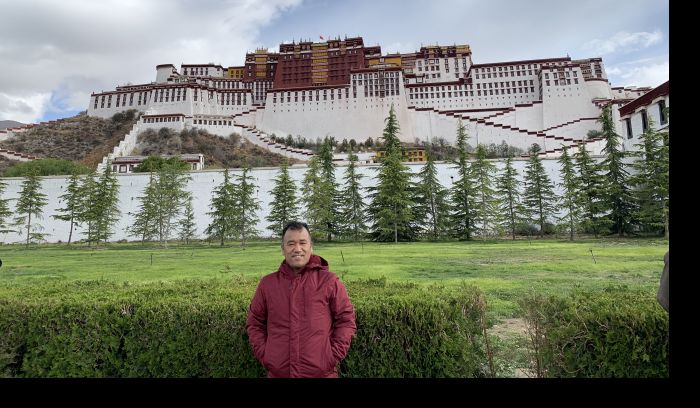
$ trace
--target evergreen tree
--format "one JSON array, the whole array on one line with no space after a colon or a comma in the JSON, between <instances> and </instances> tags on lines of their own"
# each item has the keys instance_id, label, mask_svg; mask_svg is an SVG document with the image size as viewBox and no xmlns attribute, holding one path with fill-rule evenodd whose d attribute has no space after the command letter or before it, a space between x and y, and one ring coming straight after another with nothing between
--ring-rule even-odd
<instances>
[{"instance_id":1,"label":"evergreen tree","mask_svg":"<svg viewBox=\"0 0 700 408\"><path fill-rule=\"evenodd\" d=\"M224 169L224 182L214 190L212 200L210 206L211 211L206 214L211 215L211 222L204 232L210 237L218 238L222 247L225 240L234 238L237 234L237 217L238 213L236 196L237 188L231 180L228 169Z\"/></svg>"},{"instance_id":2,"label":"evergreen tree","mask_svg":"<svg viewBox=\"0 0 700 408\"><path fill-rule=\"evenodd\" d=\"M497 180L497 193L500 197L499 204L500 213L504 216L500 217L501 226L510 232L513 240L515 240L516 232L516 228L526 222L527 213L521 201L520 187L522 183L518 179L518 174L512 164L512 157L508 155L503 173Z\"/></svg>"},{"instance_id":3,"label":"evergreen tree","mask_svg":"<svg viewBox=\"0 0 700 408\"><path fill-rule=\"evenodd\" d=\"M580 179L576 174L573 161L568 154L568 150L565 146L558 161L561 166L561 181L560 185L564 191L561 197L561 203L565 212L562 218L566 220L569 233L569 239L573 241L577 225L581 222L581 213L580 202L578 198L581 190Z\"/></svg>"},{"instance_id":4,"label":"evergreen tree","mask_svg":"<svg viewBox=\"0 0 700 408\"><path fill-rule=\"evenodd\" d=\"M321 176L319 155L315 155L309 160L307 170L304 175L303 184L303 193L301 200L305 208L304 215L306 222L310 227L314 239L318 240L325 235L322 231L323 213L327 203L331 200L324 200L324 184Z\"/></svg>"},{"instance_id":5,"label":"evergreen tree","mask_svg":"<svg viewBox=\"0 0 700 408\"><path fill-rule=\"evenodd\" d=\"M120 213L118 199L119 186L115 174L111 171L111 166L107 166L97 182L93 197L95 199L90 203L94 210L94 240L99 244L100 241L106 243L109 238L113 233L113 226L119 218Z\"/></svg>"},{"instance_id":6,"label":"evergreen tree","mask_svg":"<svg viewBox=\"0 0 700 408\"><path fill-rule=\"evenodd\" d=\"M285 160L281 163L279 175L274 180L275 184L272 191L272 200L270 213L266 220L271 223L267 228L278 236L281 235L283 228L289 222L298 219L298 207L295 195L296 187L288 172L288 162Z\"/></svg>"},{"instance_id":7,"label":"evergreen tree","mask_svg":"<svg viewBox=\"0 0 700 408\"><path fill-rule=\"evenodd\" d=\"M251 168L245 167L241 175L237 176L238 182L236 185L236 228L241 239L241 246L245 247L248 238L259 234L256 228L259 219L256 212L261 209L259 200L255 197L256 187L253 177L249 175Z\"/></svg>"},{"instance_id":8,"label":"evergreen tree","mask_svg":"<svg viewBox=\"0 0 700 408\"><path fill-rule=\"evenodd\" d=\"M636 210L629 186L629 174L625 167L624 160L626 156L625 152L620 149L620 137L615 131L610 104L604 108L600 119L605 145L603 149L605 156L602 165L605 172L603 198L606 208L609 212L608 217L612 222L612 230L622 237L625 231L630 232L632 224L636 222L633 217Z\"/></svg>"},{"instance_id":9,"label":"evergreen tree","mask_svg":"<svg viewBox=\"0 0 700 408\"><path fill-rule=\"evenodd\" d=\"M458 122L456 147L457 153L457 159L453 162L456 166L458 177L451 189L451 199L453 206L451 214L453 230L453 234L458 238L462 240L471 240L475 229L475 221L476 215L474 203L475 197L473 174L468 160L469 156L468 150L466 130L461 121Z\"/></svg>"},{"instance_id":10,"label":"evergreen tree","mask_svg":"<svg viewBox=\"0 0 700 408\"><path fill-rule=\"evenodd\" d=\"M630 181L635 188L634 192L638 205L638 211L636 216L642 225L651 230L663 230L665 238L669 238L669 145L668 132L661 132L654 130L651 118L647 128L641 136L641 143L634 145L639 147L638 152L634 155L637 159L633 164L636 174L630 177Z\"/></svg>"},{"instance_id":11,"label":"evergreen tree","mask_svg":"<svg viewBox=\"0 0 700 408\"><path fill-rule=\"evenodd\" d=\"M187 183L191 180L186 168L180 166L176 163L170 162L166 162L157 172L157 188L158 198L156 204L156 222L159 241L161 245L166 245L177 223L177 219L190 195L186 190Z\"/></svg>"},{"instance_id":12,"label":"evergreen tree","mask_svg":"<svg viewBox=\"0 0 700 408\"><path fill-rule=\"evenodd\" d=\"M146 241L149 241L158 234L158 227L156 221L158 217L158 182L155 173L150 173L149 183L144 190L144 194L138 197L139 204L139 208L135 215L133 224L127 229L130 236L140 237L142 244Z\"/></svg>"},{"instance_id":13,"label":"evergreen tree","mask_svg":"<svg viewBox=\"0 0 700 408\"><path fill-rule=\"evenodd\" d=\"M66 192L60 196L60 202L64 202L64 207L56 210L58 214L51 216L56 219L70 222L70 229L69 233L68 244L71 244L74 226L80 225L77 220L83 205L83 198L81 194L78 173L73 172L66 187Z\"/></svg>"},{"instance_id":14,"label":"evergreen tree","mask_svg":"<svg viewBox=\"0 0 700 408\"><path fill-rule=\"evenodd\" d=\"M14 229L10 229L10 225L8 225L6 220L12 216L12 212L9 207L9 203L10 199L6 199L2 198L8 185L0 178L0 233L16 232Z\"/></svg>"},{"instance_id":15,"label":"evergreen tree","mask_svg":"<svg viewBox=\"0 0 700 408\"><path fill-rule=\"evenodd\" d=\"M344 180L345 187L341 194L344 200L340 208L343 230L346 236L351 236L355 242L366 232L365 217L365 205L362 199L362 188L360 185L360 181L364 176L356 171L356 166L357 156L353 154L351 147L348 157L349 164L346 169Z\"/></svg>"},{"instance_id":16,"label":"evergreen tree","mask_svg":"<svg viewBox=\"0 0 700 408\"><path fill-rule=\"evenodd\" d=\"M334 141L332 137L325 137L319 154L321 174L322 192L319 205L320 211L318 215L320 216L319 223L320 228L319 232L326 235L327 241L331 241L333 235L338 235L339 231L338 224L339 214L338 210L341 205L341 200L338 191L338 186L335 180L335 173L336 167L333 161Z\"/></svg>"},{"instance_id":17,"label":"evergreen tree","mask_svg":"<svg viewBox=\"0 0 700 408\"><path fill-rule=\"evenodd\" d=\"M601 166L592 159L585 146L584 141L579 144L578 150L573 156L578 174L580 190L577 196L577 203L582 212L581 221L581 227L584 231L593 233L597 239L598 235L607 224L607 220L602 217L603 210L602 193L601 189L604 182L603 179Z\"/></svg>"},{"instance_id":18,"label":"evergreen tree","mask_svg":"<svg viewBox=\"0 0 700 408\"><path fill-rule=\"evenodd\" d=\"M496 194L492 186L496 171L495 165L487 160L487 154L486 147L482 144L478 144L476 151L476 159L472 164L472 172L474 179L474 184L475 198L474 202L475 216L475 225L482 224L476 230L486 235L490 233L489 221L495 218L497 214L498 203L496 198Z\"/></svg>"},{"instance_id":19,"label":"evergreen tree","mask_svg":"<svg viewBox=\"0 0 700 408\"><path fill-rule=\"evenodd\" d=\"M413 240L415 236L415 230L412 211L413 203L412 197L411 174L409 169L401 163L401 146L398 136L399 128L394 109L392 104L383 133L384 145L386 150L386 154L382 161L378 171L376 187L370 187L372 201L369 207L369 212L373 223L372 232L373 239L377 241L386 241Z\"/></svg>"},{"instance_id":20,"label":"evergreen tree","mask_svg":"<svg viewBox=\"0 0 700 408\"><path fill-rule=\"evenodd\" d=\"M191 195L189 195L185 204L183 213L181 218L178 223L179 229L179 240L184 241L188 245L192 239L197 233L197 229L192 203L192 199Z\"/></svg>"},{"instance_id":21,"label":"evergreen tree","mask_svg":"<svg viewBox=\"0 0 700 408\"><path fill-rule=\"evenodd\" d=\"M92 171L82 179L79 189L82 200L78 214L77 221L82 224L86 224L87 230L85 231L87 244L90 245L95 238L95 234L96 222L95 222L97 207L93 204L98 200L97 191L97 182L95 179L96 175L95 171Z\"/></svg>"},{"instance_id":22,"label":"evergreen tree","mask_svg":"<svg viewBox=\"0 0 700 408\"><path fill-rule=\"evenodd\" d=\"M46 195L41 192L41 180L36 172L30 172L25 178L22 184L15 210L16 214L15 221L16 225L26 229L26 246L28 247L31 241L42 240L45 234L39 233L43 228L35 222L33 225L32 216L36 220L41 219L43 212L42 208L47 204Z\"/></svg>"},{"instance_id":23,"label":"evergreen tree","mask_svg":"<svg viewBox=\"0 0 700 408\"><path fill-rule=\"evenodd\" d=\"M553 191L554 187L549 177L546 173L543 165L537 153L531 153L526 170L526 183L523 202L529 213L532 217L532 221L538 223L540 227L540 237L544 236L547 215L554 213L555 209L556 196Z\"/></svg>"},{"instance_id":24,"label":"evergreen tree","mask_svg":"<svg viewBox=\"0 0 700 408\"><path fill-rule=\"evenodd\" d=\"M416 189L416 211L415 218L424 231L425 230L432 240L437 240L447 235L449 227L449 212L448 191L438 182L437 171L433 158L429 151L426 150L426 163L418 174L418 186Z\"/></svg>"}]
</instances>

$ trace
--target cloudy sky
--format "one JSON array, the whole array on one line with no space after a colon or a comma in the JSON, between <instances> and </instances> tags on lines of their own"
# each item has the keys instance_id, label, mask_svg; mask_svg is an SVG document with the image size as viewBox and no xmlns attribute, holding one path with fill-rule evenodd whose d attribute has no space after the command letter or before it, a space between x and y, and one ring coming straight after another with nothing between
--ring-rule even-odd
<instances>
[{"instance_id":1,"label":"cloudy sky","mask_svg":"<svg viewBox=\"0 0 700 408\"><path fill-rule=\"evenodd\" d=\"M245 53L259 47L277 51L280 43L299 39L319 41L319 37L363 36L366 45L381 45L383 53L416 51L423 45L470 44L474 63L480 63L569 56L575 58L602 57L612 86L656 86L669 79L669 0L529 0L346 0L0 0L0 120L14 120L26 123L71 116L87 108L90 92L114 89L116 85L146 83L155 80L155 66L159 64L206 63L213 62L224 66L243 65Z\"/></svg>"}]
</instances>

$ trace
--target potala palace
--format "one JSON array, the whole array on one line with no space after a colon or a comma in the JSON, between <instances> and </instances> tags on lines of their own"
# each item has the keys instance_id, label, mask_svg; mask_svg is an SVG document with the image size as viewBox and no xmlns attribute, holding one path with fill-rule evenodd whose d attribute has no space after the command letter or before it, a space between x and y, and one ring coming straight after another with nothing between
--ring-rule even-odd
<instances>
[{"instance_id":1,"label":"potala palace","mask_svg":"<svg viewBox=\"0 0 700 408\"><path fill-rule=\"evenodd\" d=\"M311 140L331 136L338 140L380 139L391 105L395 108L400 127L400 138L406 143L429 142L440 137L454 144L459 119L466 125L470 145L504 143L525 150L536 142L540 147L547 173L556 184L560 179L557 158L562 146L573 146L583 141L594 157L601 154L603 140L587 138L589 131L602 129L598 120L604 107L612 103L613 118L625 150L633 149L644 129L652 122L656 128L668 127L669 81L653 89L613 87L609 84L602 58L574 59L567 57L474 64L469 45L426 46L413 53L382 55L380 46L365 46L361 37L323 41L280 44L278 54L262 50L246 54L244 65L227 67L215 64L182 64L179 70L171 64L157 65L155 81L147 84L117 86L115 90L92 93L87 114L107 118L119 112L135 109L143 113L132 129L98 167L103 168L115 158L131 155L136 147L138 134L147 129L171 128L175 130L199 128L224 137L236 132L249 141L278 153L304 161L310 158L311 152L273 143L268 136L299 135ZM211 191L223 181L222 169L196 170L187 188L194 197L194 211L200 237L209 221ZM121 174L120 179L119 205L121 213L113 240L127 239L126 227L132 224L140 196L148 181L148 174ZM60 204L67 176L43 177L42 186L49 199L42 222L48 243L67 239L69 225L51 217ZM258 168L251 171L257 186L256 196L262 203L257 229L264 235L276 168ZM448 163L439 163L440 182L446 187L451 186L456 170ZM363 188L371 185L375 164L365 164L358 169L364 175ZM7 198L17 198L21 178L8 178ZM293 166L289 173L295 181L301 182L305 168ZM22 234L9 233L0 237L0 242L16 242L22 240ZM22 129L0 131L0 139L11 137ZM522 175L526 159L518 158L514 164ZM418 162L409 166L414 174L419 170ZM337 168L336 179L341 180L343 169ZM504 163L496 160L499 170Z\"/></svg>"},{"instance_id":2,"label":"potala palace","mask_svg":"<svg viewBox=\"0 0 700 408\"><path fill-rule=\"evenodd\" d=\"M626 134L618 109L649 92L650 88L610 87L601 57L573 60L569 57L476 64L472 63L472 52L468 45L426 46L414 53L382 55L381 46L365 46L361 37L323 41L280 44L278 54L262 49L246 54L244 65L228 67L214 64L183 64L179 70L172 64L157 65L155 83L119 86L114 91L92 93L87 114L107 118L122 110L137 109L143 113L137 127L114 152L113 156L129 155L134 148L137 134L145 128L169 127L178 130L195 127L223 136L238 133L252 142L288 156L306 160L311 152L275 145L267 138L272 134L279 136L300 135L312 140L326 136L360 140L380 136L390 107L394 105L401 128L400 138L405 142L428 141L441 137L454 143L458 119L462 119L471 138L470 144L505 143L525 150L534 143L542 146L542 155L556 155L560 148L585 139L590 130L601 129L597 121L603 106L611 103L619 134ZM602 143L588 140L592 154L599 153Z\"/></svg>"}]
</instances>

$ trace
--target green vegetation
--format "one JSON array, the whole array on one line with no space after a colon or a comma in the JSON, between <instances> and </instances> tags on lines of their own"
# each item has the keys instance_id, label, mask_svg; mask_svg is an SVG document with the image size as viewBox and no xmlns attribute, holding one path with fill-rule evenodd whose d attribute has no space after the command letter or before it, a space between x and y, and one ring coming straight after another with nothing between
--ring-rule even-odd
<instances>
[{"instance_id":1,"label":"green vegetation","mask_svg":"<svg viewBox=\"0 0 700 408\"><path fill-rule=\"evenodd\" d=\"M596 289L611 284L619 284L646 290L653 296L663 264L663 255L668 249L668 241L645 239L583 239L573 242L553 240L480 241L439 243L412 243L388 244L364 242L356 243L315 243L315 252L328 260L332 270L346 281L383 278L390 282L438 283L456 287L464 282L478 287L485 292L491 316L508 317L517 315L516 298L531 289L539 293L567 293L577 287ZM277 240L250 242L244 250L237 245L224 247L214 244L173 245L171 249L161 249L154 245L144 247L140 243L108 244L99 250L61 245L44 245L28 251L14 245L0 246L0 259L4 260L0 273L0 285L34 285L39 283L87 280L102 280L114 282L141 282L178 281L187 279L226 280L238 275L260 277L275 270L283 260Z\"/></svg>"},{"instance_id":2,"label":"green vegetation","mask_svg":"<svg viewBox=\"0 0 700 408\"><path fill-rule=\"evenodd\" d=\"M40 176L65 175L72 174L88 174L91 170L86 166L69 160L59 159L41 159L25 162L21 162L5 170L3 177L25 177L31 174L37 174Z\"/></svg>"},{"instance_id":3,"label":"green vegetation","mask_svg":"<svg viewBox=\"0 0 700 408\"><path fill-rule=\"evenodd\" d=\"M166 158L159 156L149 156L138 166L134 168L134 172L140 172L144 173L149 172L157 172L166 167L184 171L189 170L189 164L178 157L172 157Z\"/></svg>"}]
</instances>

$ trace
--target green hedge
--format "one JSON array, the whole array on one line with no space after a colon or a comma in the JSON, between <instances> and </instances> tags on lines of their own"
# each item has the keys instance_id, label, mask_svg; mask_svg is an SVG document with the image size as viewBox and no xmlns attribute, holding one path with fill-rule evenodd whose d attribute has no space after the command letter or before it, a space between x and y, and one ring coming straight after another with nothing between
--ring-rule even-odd
<instances>
[{"instance_id":1,"label":"green hedge","mask_svg":"<svg viewBox=\"0 0 700 408\"><path fill-rule=\"evenodd\" d=\"M100 282L85 282L33 287L0 286L0 374L7 377L260 377L265 375L264 369L253 357L245 331L246 312L257 281L239 278L228 281L188 281L135 285ZM482 377L486 371L479 322L483 312L481 293L475 287L463 287L458 290L436 287L423 288L411 285L392 285L380 280L348 283L348 289L356 309L358 332L340 369L342 377Z\"/></svg>"},{"instance_id":2,"label":"green hedge","mask_svg":"<svg viewBox=\"0 0 700 408\"><path fill-rule=\"evenodd\" d=\"M635 378L668 377L669 330L667 313L657 304L655 291L631 290L618 286L595 292L588 290L576 290L569 296L545 296L529 294L520 302L532 334L537 331L538 335L532 336L537 346L536 356L540 363L540 375L548 377L576 377L613 378L628 377Z\"/></svg>"}]
</instances>

